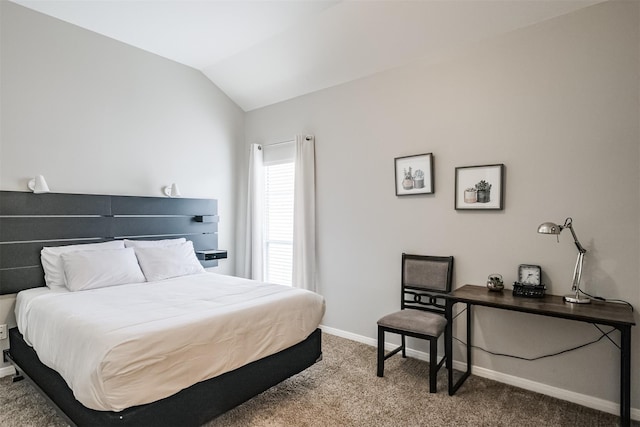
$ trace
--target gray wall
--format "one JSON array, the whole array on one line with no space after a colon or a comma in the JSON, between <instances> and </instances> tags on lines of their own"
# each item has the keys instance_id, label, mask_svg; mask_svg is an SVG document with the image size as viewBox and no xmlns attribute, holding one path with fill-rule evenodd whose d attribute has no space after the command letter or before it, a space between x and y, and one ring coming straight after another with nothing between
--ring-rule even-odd
<instances>
[{"instance_id":1,"label":"gray wall","mask_svg":"<svg viewBox=\"0 0 640 427\"><path fill-rule=\"evenodd\" d=\"M601 4L487 41L442 63L421 62L248 113L245 126L247 143L280 141L302 131L316 134L318 251L320 292L327 298L326 326L374 339L377 318L398 308L400 252L455 255L455 285L484 284L489 273L502 273L508 286L516 279L518 263L541 264L550 294L568 293L576 252L569 232L561 234L559 245L554 237L536 234L537 225L546 221L562 222L569 215L587 252L584 289L596 295L627 300L640 309L639 272L640 251L639 54L639 3L618 1ZM619 402L619 352L605 339L585 349L542 361L526 362L474 352L476 366L611 402ZM475 310L475 343L491 350L529 357L558 351L596 338L600 334L593 326L495 310ZM454 211L454 167L494 163L506 164L506 200L503 212ZM394 190L394 157L429 152L435 153L435 195L396 198ZM640 328L633 329L633 408L640 408ZM244 175L246 160L243 155L238 168Z\"/></svg>"},{"instance_id":2,"label":"gray wall","mask_svg":"<svg viewBox=\"0 0 640 427\"><path fill-rule=\"evenodd\" d=\"M233 175L237 147L244 139L242 110L198 71L8 2L0 0L1 22L1 56L0 189L26 191L28 180L37 174L44 175L52 191L57 192L162 196L162 187L174 182L178 184L184 197L218 198L220 211L219 246L229 250L229 260L221 261L216 271L226 274L234 274L235 238L235 189ZM0 323L14 324L13 313L14 296L0 297Z\"/></svg>"}]
</instances>

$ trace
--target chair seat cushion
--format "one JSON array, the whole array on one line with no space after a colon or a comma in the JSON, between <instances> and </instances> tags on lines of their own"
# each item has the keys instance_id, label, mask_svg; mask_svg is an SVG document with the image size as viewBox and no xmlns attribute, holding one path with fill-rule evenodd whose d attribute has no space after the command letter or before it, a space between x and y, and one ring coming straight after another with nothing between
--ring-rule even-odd
<instances>
[{"instance_id":1,"label":"chair seat cushion","mask_svg":"<svg viewBox=\"0 0 640 427\"><path fill-rule=\"evenodd\" d=\"M412 309L405 309L385 316L378 320L378 325L383 327L406 331L430 336L439 337L445 329L447 322L446 318L438 314Z\"/></svg>"}]
</instances>

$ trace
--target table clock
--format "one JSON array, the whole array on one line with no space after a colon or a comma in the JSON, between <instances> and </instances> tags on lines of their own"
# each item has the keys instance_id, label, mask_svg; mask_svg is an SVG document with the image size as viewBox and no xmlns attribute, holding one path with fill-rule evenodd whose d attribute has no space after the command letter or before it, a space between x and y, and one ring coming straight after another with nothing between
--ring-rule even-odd
<instances>
[{"instance_id":1,"label":"table clock","mask_svg":"<svg viewBox=\"0 0 640 427\"><path fill-rule=\"evenodd\" d=\"M546 286L541 282L542 278L542 274L541 267L537 265L527 264L520 264L518 268L518 280L513 285L513 295L517 296L539 298L544 297L546 288Z\"/></svg>"}]
</instances>

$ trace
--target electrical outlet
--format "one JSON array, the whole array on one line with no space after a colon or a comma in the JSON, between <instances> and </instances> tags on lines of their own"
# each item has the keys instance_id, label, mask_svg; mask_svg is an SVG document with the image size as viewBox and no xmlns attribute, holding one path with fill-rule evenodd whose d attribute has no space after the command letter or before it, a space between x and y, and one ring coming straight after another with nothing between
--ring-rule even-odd
<instances>
[{"instance_id":1,"label":"electrical outlet","mask_svg":"<svg viewBox=\"0 0 640 427\"><path fill-rule=\"evenodd\" d=\"M0 327L0 340L7 339L7 324L1 324Z\"/></svg>"}]
</instances>

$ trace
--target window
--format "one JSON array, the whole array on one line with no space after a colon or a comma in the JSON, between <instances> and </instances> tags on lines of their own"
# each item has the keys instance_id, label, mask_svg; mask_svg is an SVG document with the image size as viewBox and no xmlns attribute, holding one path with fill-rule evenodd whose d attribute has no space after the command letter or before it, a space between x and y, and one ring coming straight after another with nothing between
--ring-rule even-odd
<instances>
[{"instance_id":1,"label":"window","mask_svg":"<svg viewBox=\"0 0 640 427\"><path fill-rule=\"evenodd\" d=\"M293 160L288 162L265 165L264 171L265 175L265 225L264 248L265 259L264 266L264 277L266 282L275 283L292 286L293 232L294 180L295 166Z\"/></svg>"}]
</instances>

